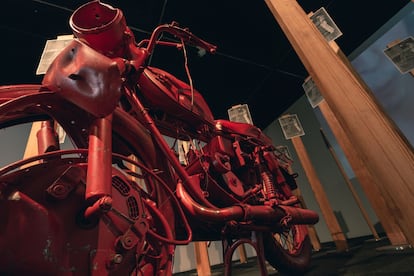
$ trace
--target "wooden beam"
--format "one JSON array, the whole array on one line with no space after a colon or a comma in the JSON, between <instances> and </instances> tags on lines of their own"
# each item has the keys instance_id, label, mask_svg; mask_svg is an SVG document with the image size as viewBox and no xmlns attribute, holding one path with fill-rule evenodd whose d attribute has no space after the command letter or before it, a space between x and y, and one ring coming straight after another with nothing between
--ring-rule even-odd
<instances>
[{"instance_id":1,"label":"wooden beam","mask_svg":"<svg viewBox=\"0 0 414 276\"><path fill-rule=\"evenodd\" d=\"M243 263L248 263L248 259L246 249L244 244L241 244L238 248L238 250L240 258L240 263L245 264Z\"/></svg>"},{"instance_id":2,"label":"wooden beam","mask_svg":"<svg viewBox=\"0 0 414 276\"><path fill-rule=\"evenodd\" d=\"M344 168L341 163L337 155L328 140L322 129L321 128L321 133L328 149L330 152L333 158L351 193L357 205L360 210L362 215L366 222L374 238L374 239L379 240L380 238L374 226L369 217L367 212L364 207L360 198L353 185L347 175Z\"/></svg>"},{"instance_id":3,"label":"wooden beam","mask_svg":"<svg viewBox=\"0 0 414 276\"><path fill-rule=\"evenodd\" d=\"M308 230L308 234L314 251L320 251L321 249L321 245L319 237L314 226L315 225L307 225ZM305 209L307 209L307 206L302 194L299 188L296 189L291 192L299 199L301 207Z\"/></svg>"},{"instance_id":4,"label":"wooden beam","mask_svg":"<svg viewBox=\"0 0 414 276\"><path fill-rule=\"evenodd\" d=\"M265 0L269 8L290 42L323 96L335 114L345 132L349 134L349 138L356 151L360 153L364 164L374 178L386 202L395 213L395 217L404 234L410 243L414 244L414 205L414 190L412 184L414 177L414 153L413 148L382 109L373 96L359 81L349 69L334 52L297 2L293 0Z\"/></svg>"},{"instance_id":5,"label":"wooden beam","mask_svg":"<svg viewBox=\"0 0 414 276\"><path fill-rule=\"evenodd\" d=\"M202 276L209 276L211 275L211 271L209 258L208 251L207 242L201 241L197 242L194 242L195 253L196 259L196 263L197 275Z\"/></svg>"},{"instance_id":6,"label":"wooden beam","mask_svg":"<svg viewBox=\"0 0 414 276\"><path fill-rule=\"evenodd\" d=\"M321 249L321 245L319 237L314 226L315 225L307 225L308 230L308 234L314 251L320 251ZM307 209L308 208L304 199L301 191L299 187L295 188L297 189L292 190L293 195L295 195L298 199L300 203L301 208ZM288 164L286 167L288 173L292 175L295 173L292 167L292 163L287 162Z\"/></svg>"},{"instance_id":7,"label":"wooden beam","mask_svg":"<svg viewBox=\"0 0 414 276\"><path fill-rule=\"evenodd\" d=\"M326 101L322 101L318 106L320 110L337 140L357 178L378 218L389 240L392 245L401 245L409 243L396 221L392 212L387 205L385 200L378 188L375 182L375 179L367 169L364 163L348 138L348 136L342 128L336 118Z\"/></svg>"},{"instance_id":8,"label":"wooden beam","mask_svg":"<svg viewBox=\"0 0 414 276\"><path fill-rule=\"evenodd\" d=\"M36 122L32 123L31 129L29 134L28 139L24 153L23 158L23 159L31 157L39 154L38 152L37 133L40 129L41 125L42 122L40 121L38 122Z\"/></svg>"},{"instance_id":9,"label":"wooden beam","mask_svg":"<svg viewBox=\"0 0 414 276\"><path fill-rule=\"evenodd\" d=\"M357 178L377 216L389 240L392 245L407 245L408 242L401 229L395 220L393 212L387 205L373 178L367 169L359 156L359 153L354 148L348 137L348 134L343 130L334 113L326 102L324 100L318 107L327 122L337 141L344 153ZM346 56L342 51L335 41L330 41L329 45L364 87L369 92L369 88L353 67Z\"/></svg>"},{"instance_id":10,"label":"wooden beam","mask_svg":"<svg viewBox=\"0 0 414 276\"><path fill-rule=\"evenodd\" d=\"M209 257L208 250L207 242L203 241L196 241L198 242L193 242L194 246L194 250L196 259L196 264L197 274L201 276L211 276L211 270ZM178 140L177 144L180 162L181 162L185 165L188 165L186 156L192 144L188 141Z\"/></svg>"},{"instance_id":11,"label":"wooden beam","mask_svg":"<svg viewBox=\"0 0 414 276\"><path fill-rule=\"evenodd\" d=\"M301 163L319 206L327 226L331 234L333 240L336 246L338 252L348 251L348 246L346 238L342 231L335 215L330 204L322 185L312 164L306 149L300 137L299 136L291 138L291 140Z\"/></svg>"}]
</instances>

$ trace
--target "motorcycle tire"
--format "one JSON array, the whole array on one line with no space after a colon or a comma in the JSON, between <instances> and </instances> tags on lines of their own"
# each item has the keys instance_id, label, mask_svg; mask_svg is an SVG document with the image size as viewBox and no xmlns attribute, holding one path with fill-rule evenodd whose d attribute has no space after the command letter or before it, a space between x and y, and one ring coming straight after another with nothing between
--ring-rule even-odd
<instances>
[{"instance_id":1,"label":"motorcycle tire","mask_svg":"<svg viewBox=\"0 0 414 276\"><path fill-rule=\"evenodd\" d=\"M309 269L311 258L312 248L307 229L305 225L293 225L290 229L280 233L264 233L263 235L264 251L266 259L270 265L277 269L279 273L283 273L287 275L301 275Z\"/></svg>"}]
</instances>

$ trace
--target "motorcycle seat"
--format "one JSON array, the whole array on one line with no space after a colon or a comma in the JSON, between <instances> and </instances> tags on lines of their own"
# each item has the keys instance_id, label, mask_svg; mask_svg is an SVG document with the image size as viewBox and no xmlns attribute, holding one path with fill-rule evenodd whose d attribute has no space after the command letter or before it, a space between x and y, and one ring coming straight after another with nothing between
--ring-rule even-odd
<instances>
[{"instance_id":1,"label":"motorcycle seat","mask_svg":"<svg viewBox=\"0 0 414 276\"><path fill-rule=\"evenodd\" d=\"M261 129L253 125L246 123L239 122L235 122L227 120L219 119L221 120L215 120L216 128L226 132L237 134L242 136L246 136L255 140L265 145L271 145L273 144L271 138L265 135L261 130Z\"/></svg>"}]
</instances>

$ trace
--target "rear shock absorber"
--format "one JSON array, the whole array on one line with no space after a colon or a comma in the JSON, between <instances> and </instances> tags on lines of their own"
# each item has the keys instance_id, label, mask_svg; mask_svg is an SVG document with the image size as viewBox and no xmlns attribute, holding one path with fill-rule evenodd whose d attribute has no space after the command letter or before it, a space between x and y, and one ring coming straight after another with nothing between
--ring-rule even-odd
<instances>
[{"instance_id":1,"label":"rear shock absorber","mask_svg":"<svg viewBox=\"0 0 414 276\"><path fill-rule=\"evenodd\" d=\"M273 182L273 178L272 174L267 170L268 169L262 168L261 172L261 176L263 184L263 187L266 199L269 200L276 198L276 190Z\"/></svg>"},{"instance_id":2,"label":"rear shock absorber","mask_svg":"<svg viewBox=\"0 0 414 276\"><path fill-rule=\"evenodd\" d=\"M265 163L266 162L266 158L264 158L264 154L263 153L264 147L256 147L255 152L255 160L256 164L258 164L263 186L264 194L266 200L270 200L276 198L277 194L276 189L274 185L274 181L272 173L269 170Z\"/></svg>"}]
</instances>

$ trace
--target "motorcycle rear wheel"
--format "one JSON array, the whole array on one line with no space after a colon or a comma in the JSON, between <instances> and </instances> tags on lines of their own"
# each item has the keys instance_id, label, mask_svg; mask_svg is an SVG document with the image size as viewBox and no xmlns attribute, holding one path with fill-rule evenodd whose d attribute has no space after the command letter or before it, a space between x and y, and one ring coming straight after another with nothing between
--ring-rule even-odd
<instances>
[{"instance_id":1,"label":"motorcycle rear wheel","mask_svg":"<svg viewBox=\"0 0 414 276\"><path fill-rule=\"evenodd\" d=\"M301 275L309 269L312 249L306 225L294 225L289 229L280 233L263 233L264 250L265 256L270 265L271 265L280 272L289 275Z\"/></svg>"}]
</instances>

